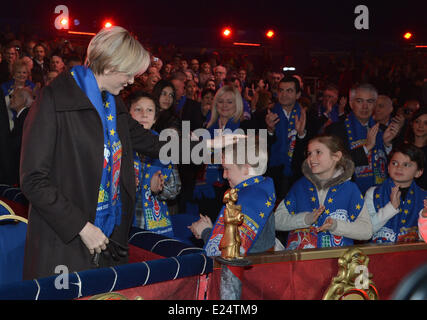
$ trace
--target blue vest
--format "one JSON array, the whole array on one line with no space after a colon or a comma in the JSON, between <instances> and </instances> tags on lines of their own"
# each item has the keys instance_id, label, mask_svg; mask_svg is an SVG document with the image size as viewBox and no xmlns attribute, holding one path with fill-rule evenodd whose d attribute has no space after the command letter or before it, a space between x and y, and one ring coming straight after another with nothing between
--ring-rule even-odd
<instances>
[{"instance_id":1,"label":"blue vest","mask_svg":"<svg viewBox=\"0 0 427 320\"><path fill-rule=\"evenodd\" d=\"M372 236L372 241L378 243L387 243L410 242L418 241L418 219L420 210L424 207L423 201L427 196L427 192L421 188L413 181L406 196L405 200L401 199L399 212L393 217L381 228ZM390 200L391 189L395 186L392 179L388 178L382 185L376 187L373 194L374 206L377 211L386 205Z\"/></svg>"},{"instance_id":2,"label":"blue vest","mask_svg":"<svg viewBox=\"0 0 427 320\"><path fill-rule=\"evenodd\" d=\"M353 245L353 240L345 237L333 235L328 231L317 233L315 229L323 224L328 217L338 220L349 222L354 222L360 214L364 204L363 197L356 184L350 181L346 181L338 185L334 186L329 189L323 204L326 207L324 211L310 228L302 229L298 229L290 232L288 238L288 249L294 250L295 249L313 248L336 247ZM316 188L305 176L295 183L284 200L285 205L289 213L293 215L303 212L311 212L320 207L319 201Z\"/></svg>"}]
</instances>

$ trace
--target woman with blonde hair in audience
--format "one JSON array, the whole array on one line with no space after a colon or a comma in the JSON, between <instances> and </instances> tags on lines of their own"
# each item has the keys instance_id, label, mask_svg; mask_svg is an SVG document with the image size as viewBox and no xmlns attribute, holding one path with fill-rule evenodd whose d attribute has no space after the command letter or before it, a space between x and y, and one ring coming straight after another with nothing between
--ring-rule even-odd
<instances>
[{"instance_id":1,"label":"woman with blonde hair in audience","mask_svg":"<svg viewBox=\"0 0 427 320\"><path fill-rule=\"evenodd\" d=\"M25 60L21 59L14 62L12 69L12 79L6 82L1 84L1 89L4 96L5 101L8 108L10 126L10 130L12 130L14 126L13 119L16 116L13 111L9 108L11 97L13 93L16 89L21 88L27 87L31 90L35 90L36 87L34 83L29 80L31 73L29 69L28 65Z\"/></svg>"}]
</instances>

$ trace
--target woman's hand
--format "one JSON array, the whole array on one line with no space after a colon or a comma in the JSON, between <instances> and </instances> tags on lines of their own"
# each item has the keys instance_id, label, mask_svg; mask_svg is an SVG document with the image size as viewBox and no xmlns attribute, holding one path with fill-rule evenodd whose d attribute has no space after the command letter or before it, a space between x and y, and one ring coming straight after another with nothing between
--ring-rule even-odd
<instances>
[{"instance_id":1,"label":"woman's hand","mask_svg":"<svg viewBox=\"0 0 427 320\"><path fill-rule=\"evenodd\" d=\"M89 250L92 255L96 252L97 253L101 253L101 251L106 249L106 246L109 242L108 238L104 234L100 229L91 223L87 222L83 229L79 233L82 240L85 245Z\"/></svg>"}]
</instances>

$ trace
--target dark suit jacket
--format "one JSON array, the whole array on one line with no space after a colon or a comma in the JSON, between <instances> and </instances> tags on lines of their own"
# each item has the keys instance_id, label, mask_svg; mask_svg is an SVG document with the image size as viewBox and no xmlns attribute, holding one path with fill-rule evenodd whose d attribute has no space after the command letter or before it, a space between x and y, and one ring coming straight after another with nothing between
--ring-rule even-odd
<instances>
[{"instance_id":1,"label":"dark suit jacket","mask_svg":"<svg viewBox=\"0 0 427 320\"><path fill-rule=\"evenodd\" d=\"M13 166L12 141L11 133L9 127L9 118L5 100L2 93L0 96L0 184L6 184L10 185L13 184L13 178L12 174Z\"/></svg>"},{"instance_id":2,"label":"dark suit jacket","mask_svg":"<svg viewBox=\"0 0 427 320\"><path fill-rule=\"evenodd\" d=\"M187 98L185 103L181 111L181 120L184 121L190 121L190 130L193 131L199 128L203 128L203 124L206 120L206 118L202 113L201 108L201 104L198 102Z\"/></svg>"},{"instance_id":3,"label":"dark suit jacket","mask_svg":"<svg viewBox=\"0 0 427 320\"><path fill-rule=\"evenodd\" d=\"M21 146L23 130L24 123L29 111L28 107L21 111L21 113L17 117L14 122L14 127L11 134L12 140L12 150L14 161L13 159L14 169L13 167L14 173L14 178L15 182L13 183L19 184L19 168L20 160Z\"/></svg>"},{"instance_id":4,"label":"dark suit jacket","mask_svg":"<svg viewBox=\"0 0 427 320\"><path fill-rule=\"evenodd\" d=\"M325 128L325 134L335 135L343 141L355 165L355 167L367 165L369 164L368 158L364 150L363 146L351 150L345 125L345 120L341 118L341 120L330 125Z\"/></svg>"},{"instance_id":5,"label":"dark suit jacket","mask_svg":"<svg viewBox=\"0 0 427 320\"><path fill-rule=\"evenodd\" d=\"M56 266L65 264L70 272L93 268L91 254L78 235L88 221L94 223L103 165L104 141L102 124L98 113L85 94L77 85L70 73L66 72L57 77L51 84L43 89L37 101L31 108L24 125L22 144L21 165L21 189L31 204L30 208L24 264L24 280L53 275ZM127 245L129 231L133 220L136 187L133 163L133 149L144 155L156 158L162 145L150 131L146 130L131 117L121 99L116 96L117 116L117 130L122 146L122 155L120 175L120 187L122 206L121 224L115 228L110 238L123 245ZM102 254L99 262L102 267L128 262L126 257L116 262Z\"/></svg>"}]
</instances>

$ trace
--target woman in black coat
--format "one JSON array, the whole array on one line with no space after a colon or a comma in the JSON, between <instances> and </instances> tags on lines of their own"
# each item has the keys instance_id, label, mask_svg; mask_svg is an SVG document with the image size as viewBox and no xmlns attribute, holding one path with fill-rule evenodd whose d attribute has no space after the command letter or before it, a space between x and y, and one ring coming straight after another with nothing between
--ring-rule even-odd
<instances>
[{"instance_id":1,"label":"woman in black coat","mask_svg":"<svg viewBox=\"0 0 427 320\"><path fill-rule=\"evenodd\" d=\"M155 136L132 119L118 95L123 88L134 81L134 77L147 69L150 60L149 55L137 40L120 26L102 30L92 39L88 47L86 63L60 75L48 86L44 88L37 102L31 109L25 122L22 146L21 171L21 189L31 203L24 262L24 280L54 275L56 266L66 266L70 273L92 268L113 266L127 262L127 247L129 231L132 223L135 199L135 179L133 165L133 150L157 159L162 145Z\"/></svg>"}]
</instances>

